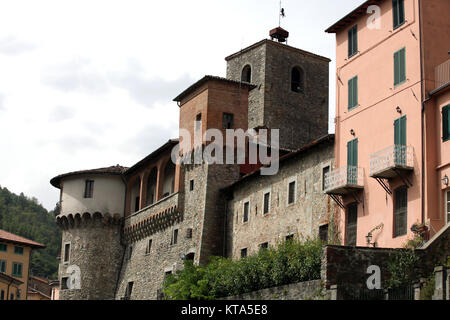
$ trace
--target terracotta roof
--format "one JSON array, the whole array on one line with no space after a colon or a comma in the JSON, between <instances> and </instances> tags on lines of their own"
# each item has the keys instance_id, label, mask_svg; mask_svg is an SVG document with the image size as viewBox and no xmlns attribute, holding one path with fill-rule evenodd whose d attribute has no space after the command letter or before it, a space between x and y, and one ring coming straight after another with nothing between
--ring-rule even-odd
<instances>
[{"instance_id":1,"label":"terracotta roof","mask_svg":"<svg viewBox=\"0 0 450 320\"><path fill-rule=\"evenodd\" d=\"M59 188L60 188L60 183L63 178L72 177L70 176L87 175L121 175L129 168L118 165L115 166L107 167L103 168L87 170L84 170L66 173L58 176L51 179L50 182L54 187Z\"/></svg>"},{"instance_id":2,"label":"terracotta roof","mask_svg":"<svg viewBox=\"0 0 450 320\"><path fill-rule=\"evenodd\" d=\"M175 98L174 97L173 101L179 102L185 97L200 87L205 83L212 80L225 82L229 83L243 86L248 87L251 89L255 88L257 86L250 83L233 80L216 76L207 75L189 87L180 94Z\"/></svg>"},{"instance_id":3,"label":"terracotta roof","mask_svg":"<svg viewBox=\"0 0 450 320\"><path fill-rule=\"evenodd\" d=\"M325 32L330 33L335 33L344 28L355 21L358 18L362 15L367 14L367 8L371 5L377 5L384 0L367 0L362 4L344 17L342 18L330 27L329 28L325 30Z\"/></svg>"},{"instance_id":4,"label":"terracotta roof","mask_svg":"<svg viewBox=\"0 0 450 320\"><path fill-rule=\"evenodd\" d=\"M0 280L7 281L5 282L13 284L17 286L23 284L23 282L2 272L0 272Z\"/></svg>"},{"instance_id":5,"label":"terracotta roof","mask_svg":"<svg viewBox=\"0 0 450 320\"><path fill-rule=\"evenodd\" d=\"M285 161L289 159L316 147L321 144L326 142L330 142L334 141L336 135L332 134L328 134L309 143L300 148L293 152L292 152L280 157L279 162L280 164ZM223 188L222 190L227 190L239 184L243 181L253 176L254 176L260 172L261 168L260 168L256 170L242 177L242 178L235 182ZM266 167L268 166L264 166L262 167Z\"/></svg>"},{"instance_id":6,"label":"terracotta roof","mask_svg":"<svg viewBox=\"0 0 450 320\"><path fill-rule=\"evenodd\" d=\"M43 283L48 284L49 282L49 280L47 279L36 276L30 276L30 278L32 278L37 281L39 281Z\"/></svg>"},{"instance_id":7,"label":"terracotta roof","mask_svg":"<svg viewBox=\"0 0 450 320\"><path fill-rule=\"evenodd\" d=\"M13 243L20 244L36 248L43 248L46 246L44 245L39 243L28 239L8 232L0 229L0 241L11 242Z\"/></svg>"}]
</instances>

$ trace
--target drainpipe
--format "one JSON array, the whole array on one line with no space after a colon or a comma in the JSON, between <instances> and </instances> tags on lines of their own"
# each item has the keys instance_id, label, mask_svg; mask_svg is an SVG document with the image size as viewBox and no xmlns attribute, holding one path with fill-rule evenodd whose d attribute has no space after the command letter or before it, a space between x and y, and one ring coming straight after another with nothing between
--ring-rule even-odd
<instances>
[{"instance_id":1,"label":"drainpipe","mask_svg":"<svg viewBox=\"0 0 450 320\"><path fill-rule=\"evenodd\" d=\"M422 161L421 184L421 191L422 195L421 200L421 216L422 224L426 223L425 222L425 101L424 97L425 85L424 71L423 60L423 40L422 17L422 9L421 7L422 1L418 0L419 25L420 41L420 59L421 81L421 99L422 103L421 118L421 157Z\"/></svg>"}]
</instances>

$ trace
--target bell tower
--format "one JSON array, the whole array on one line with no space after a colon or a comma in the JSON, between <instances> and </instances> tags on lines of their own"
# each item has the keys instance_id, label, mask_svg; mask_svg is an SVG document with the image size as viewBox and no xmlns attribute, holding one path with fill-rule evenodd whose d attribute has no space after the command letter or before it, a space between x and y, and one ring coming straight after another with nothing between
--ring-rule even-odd
<instances>
[{"instance_id":1,"label":"bell tower","mask_svg":"<svg viewBox=\"0 0 450 320\"><path fill-rule=\"evenodd\" d=\"M227 78L235 81L248 82L255 85L255 89L249 92L248 115L248 128L259 129L263 128L280 130L280 148L294 150L328 133L329 59L285 44L289 36L289 32L278 26L269 33L271 40L265 39L225 58L227 62Z\"/></svg>"}]
</instances>

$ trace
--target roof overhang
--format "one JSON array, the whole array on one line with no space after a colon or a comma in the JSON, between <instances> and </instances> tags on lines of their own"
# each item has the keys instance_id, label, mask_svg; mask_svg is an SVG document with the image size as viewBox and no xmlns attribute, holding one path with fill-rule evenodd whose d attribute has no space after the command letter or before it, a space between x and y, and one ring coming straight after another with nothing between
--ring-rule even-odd
<instances>
[{"instance_id":1,"label":"roof overhang","mask_svg":"<svg viewBox=\"0 0 450 320\"><path fill-rule=\"evenodd\" d=\"M336 33L341 30L341 29L346 27L352 23L358 18L364 14L367 14L367 8L372 5L377 5L383 1L384 0L367 0L365 2L341 19L327 29L326 28L325 32L330 33Z\"/></svg>"}]
</instances>

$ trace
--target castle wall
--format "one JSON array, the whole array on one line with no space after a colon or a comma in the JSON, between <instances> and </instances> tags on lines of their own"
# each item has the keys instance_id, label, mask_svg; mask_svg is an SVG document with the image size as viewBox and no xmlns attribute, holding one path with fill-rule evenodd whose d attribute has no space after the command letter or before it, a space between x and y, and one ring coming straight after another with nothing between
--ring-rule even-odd
<instances>
[{"instance_id":1,"label":"castle wall","mask_svg":"<svg viewBox=\"0 0 450 320\"><path fill-rule=\"evenodd\" d=\"M114 299L115 292L123 251L120 241L121 228L119 220L113 221L108 221L104 219L99 215L95 215L95 218L85 214L82 219L76 219L72 225L66 223L63 227L62 240L61 262L59 266L59 274L60 282L63 286L64 278L72 276L74 281L80 280L80 287L72 290L62 288L60 291L60 300L107 300ZM68 262L64 263L65 245L70 243L70 257ZM79 274L73 272L73 266L79 267Z\"/></svg>"},{"instance_id":2,"label":"castle wall","mask_svg":"<svg viewBox=\"0 0 450 320\"><path fill-rule=\"evenodd\" d=\"M309 150L299 154L292 158L280 162L280 169L278 174L273 176L262 176L258 173L246 179L235 186L232 192L234 198L228 202L227 232L228 238L227 245L229 258L240 259L242 249L247 248L247 254L251 255L258 252L260 244L267 243L271 246L276 245L278 241L284 241L286 236L293 234L300 239L315 238L319 236L319 226L331 223L330 219L333 215L335 206L334 202L323 192L323 168L328 166L332 168L333 160L333 141L324 143ZM288 184L296 180L295 200L294 204L288 204ZM263 195L270 191L270 204L268 213L263 214ZM250 201L248 222L243 221L244 202Z\"/></svg>"},{"instance_id":3,"label":"castle wall","mask_svg":"<svg viewBox=\"0 0 450 320\"><path fill-rule=\"evenodd\" d=\"M67 178L63 181L63 185L61 213L63 215L80 213L81 214L86 212L93 213L97 212L108 213L112 215L117 214L123 215L124 210L125 192L125 186L120 176L112 176L88 175L79 177ZM85 180L94 180L93 198L84 198L85 186Z\"/></svg>"}]
</instances>

